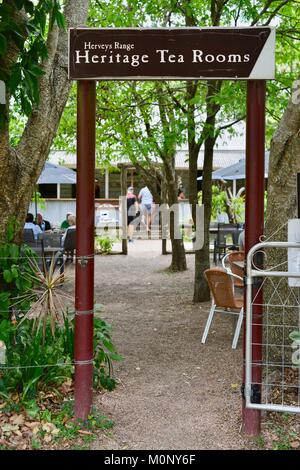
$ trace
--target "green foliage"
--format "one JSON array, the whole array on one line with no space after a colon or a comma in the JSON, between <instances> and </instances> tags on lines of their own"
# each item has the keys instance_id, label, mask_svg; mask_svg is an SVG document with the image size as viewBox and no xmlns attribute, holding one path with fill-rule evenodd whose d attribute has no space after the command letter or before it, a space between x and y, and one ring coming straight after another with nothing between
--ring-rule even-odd
<instances>
[{"instance_id":1,"label":"green foliage","mask_svg":"<svg viewBox=\"0 0 300 470\"><path fill-rule=\"evenodd\" d=\"M56 326L55 337L52 333L51 326L48 322L44 337L42 331L32 334L32 322L28 319L19 325L3 318L0 323L0 339L6 344L7 352L6 366L0 367L0 396L8 399L11 393L17 392L20 396L21 402L25 403L30 408L33 416L36 412L35 400L40 389L55 389L66 380L73 377L74 368L72 364L74 355L74 322L66 315L64 327ZM94 319L94 387L113 390L117 383L113 375L113 362L123 360L117 353L111 337L111 326L99 318Z\"/></svg>"},{"instance_id":2,"label":"green foliage","mask_svg":"<svg viewBox=\"0 0 300 470\"><path fill-rule=\"evenodd\" d=\"M95 250L101 254L107 254L111 253L113 247L114 241L112 238L103 236L96 236L95 239Z\"/></svg>"},{"instance_id":3,"label":"green foliage","mask_svg":"<svg viewBox=\"0 0 300 470\"><path fill-rule=\"evenodd\" d=\"M113 390L116 385L116 381L113 375L113 361L118 361L122 360L122 356L118 355L115 347L112 342L111 333L111 326L99 318L94 318L94 348L95 354L94 358L95 362L94 375L94 387L101 387L108 390Z\"/></svg>"},{"instance_id":4,"label":"green foliage","mask_svg":"<svg viewBox=\"0 0 300 470\"><path fill-rule=\"evenodd\" d=\"M72 359L65 351L65 337L64 332L61 328L54 339L49 326L47 327L45 341L42 340L42 332L32 336L31 327L31 322L28 321L19 326L15 325L5 320L0 323L0 337L5 341L7 348L7 366L13 369L3 369L0 373L0 395L7 398L11 393L16 392L20 394L21 401L25 402L36 397L39 389L43 386L49 389L53 388L59 385L72 375L73 366L65 363L71 363Z\"/></svg>"},{"instance_id":5,"label":"green foliage","mask_svg":"<svg viewBox=\"0 0 300 470\"><path fill-rule=\"evenodd\" d=\"M170 129L168 141L171 147L172 134L177 147L187 141L187 131L191 126L186 111L188 103L195 106L196 138L201 135L206 111L205 100L207 92L207 83L203 81L198 82L196 95L188 99L185 82L166 82L161 84L160 94L156 84L152 82L141 83L119 82L110 81L97 83L97 158L100 163L108 163L119 158L125 156L134 163L147 167L146 157L150 155L159 161L159 148L164 150L162 143L166 136L158 117L158 97L162 96L165 102L165 107L173 109L176 123ZM297 75L300 55L299 41L300 31L297 8L293 1L278 5L272 1L266 9L265 0L251 1L230 0L226 2L214 2L215 8L220 10L220 26L239 26L269 24L273 17L278 26L277 30L276 53L277 72L275 81L267 81L267 146L286 105L291 92L291 86ZM211 2L192 0L188 2L178 2L171 0L131 0L129 4L121 0L101 2L101 8L97 0L90 0L89 25L95 27L136 27L149 25L173 27L186 26L186 19L190 18L195 26L212 26ZM222 107L217 115L216 130L212 132L216 137L224 132L221 126L228 125L238 119L244 120L246 105L246 82L238 81L223 81L220 91L211 100ZM59 149L75 151L75 132L76 96L74 87L62 119L54 146ZM237 132L234 127L229 126L226 130L232 136ZM151 128L151 134L147 133L145 126L146 117Z\"/></svg>"},{"instance_id":6,"label":"green foliage","mask_svg":"<svg viewBox=\"0 0 300 470\"><path fill-rule=\"evenodd\" d=\"M241 222L245 220L245 197L240 195L241 196L233 196L232 194L227 198L227 203L229 208L230 218L233 223L237 223Z\"/></svg>"},{"instance_id":7,"label":"green foliage","mask_svg":"<svg viewBox=\"0 0 300 470\"><path fill-rule=\"evenodd\" d=\"M42 422L54 425L57 431L53 439L56 442L62 440L72 441L81 437L85 444L88 444L97 438L96 432L99 430L106 431L111 429L114 425L113 421L108 418L97 411L93 409L92 411L85 421L78 419L74 419L74 402L71 400L64 402L59 410L41 410L38 406L34 418ZM43 446L43 440L46 434L45 430L41 429L37 434L31 444L33 448L38 449ZM78 432L84 429L88 433L82 437L82 433ZM74 449L83 449L83 446L78 444ZM28 407L26 410L28 415Z\"/></svg>"},{"instance_id":8,"label":"green foliage","mask_svg":"<svg viewBox=\"0 0 300 470\"><path fill-rule=\"evenodd\" d=\"M298 342L296 343L300 344L300 331L296 330L292 331L289 335L290 339L294 342Z\"/></svg>"},{"instance_id":9,"label":"green foliage","mask_svg":"<svg viewBox=\"0 0 300 470\"><path fill-rule=\"evenodd\" d=\"M0 58L5 56L9 43L14 43L16 48L19 50L18 57L10 69L0 71L0 79L5 81L11 94L19 105L22 112L28 116L31 112L34 105L38 104L39 100L39 79L44 73L42 64L43 60L47 58L48 53L47 48L47 34L53 27L55 23L61 28L65 29L65 22L63 14L61 12L61 2L58 0L41 0L37 1L23 0L13 0L10 2L0 3ZM22 9L24 14L19 13Z\"/></svg>"},{"instance_id":10,"label":"green foliage","mask_svg":"<svg viewBox=\"0 0 300 470\"><path fill-rule=\"evenodd\" d=\"M10 317L12 312L11 307L15 298L20 297L26 292L34 286L34 280L28 276L32 271L30 264L30 258L36 259L36 255L30 248L23 245L19 246L11 242L0 243L0 284L1 288L0 297L0 319ZM25 298L18 303L18 311L25 311L30 307L30 302ZM7 238L11 240L13 232L9 228L7 232Z\"/></svg>"},{"instance_id":11,"label":"green foliage","mask_svg":"<svg viewBox=\"0 0 300 470\"><path fill-rule=\"evenodd\" d=\"M229 219L232 223L238 223L243 221L244 219L245 201L244 196L239 195L235 196L232 195L231 190L227 189L222 189L216 185L212 185L212 213L211 217L213 221L217 220L218 215L222 213L228 213ZM198 196L200 204L202 196L200 192Z\"/></svg>"},{"instance_id":12,"label":"green foliage","mask_svg":"<svg viewBox=\"0 0 300 470\"><path fill-rule=\"evenodd\" d=\"M37 205L41 210L45 210L46 208L46 202L44 198L42 197L40 192L36 191L35 190L31 200L34 204L36 200Z\"/></svg>"},{"instance_id":13,"label":"green foliage","mask_svg":"<svg viewBox=\"0 0 300 470\"><path fill-rule=\"evenodd\" d=\"M212 188L212 219L216 221L218 214L220 214L224 212L227 212L227 206L226 201L227 195L226 197L226 192L221 190L217 185L213 185Z\"/></svg>"},{"instance_id":14,"label":"green foliage","mask_svg":"<svg viewBox=\"0 0 300 470\"><path fill-rule=\"evenodd\" d=\"M292 442L299 437L293 430L288 429L287 430L285 426L276 426L272 431L273 433L276 437L272 443L272 449L275 450L292 450Z\"/></svg>"}]
</instances>

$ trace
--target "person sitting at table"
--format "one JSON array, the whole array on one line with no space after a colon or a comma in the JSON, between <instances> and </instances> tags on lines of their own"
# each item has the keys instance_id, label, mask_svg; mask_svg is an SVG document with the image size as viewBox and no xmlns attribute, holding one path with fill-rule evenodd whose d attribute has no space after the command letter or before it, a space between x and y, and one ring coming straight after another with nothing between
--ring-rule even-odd
<instances>
[{"instance_id":1,"label":"person sitting at table","mask_svg":"<svg viewBox=\"0 0 300 470\"><path fill-rule=\"evenodd\" d=\"M49 221L43 219L43 215L40 213L38 213L37 216L36 220L36 224L40 227L43 232L46 231L51 231L52 229L51 225Z\"/></svg>"},{"instance_id":2,"label":"person sitting at table","mask_svg":"<svg viewBox=\"0 0 300 470\"><path fill-rule=\"evenodd\" d=\"M26 221L24 225L24 229L29 229L33 230L34 238L36 241L38 238L39 234L43 233L42 232L41 227L40 229L39 225L34 224L34 217L32 213L27 213Z\"/></svg>"},{"instance_id":3,"label":"person sitting at table","mask_svg":"<svg viewBox=\"0 0 300 470\"><path fill-rule=\"evenodd\" d=\"M77 229L76 228L76 219L75 215L72 214L68 216L68 220L69 226L66 230L62 238L62 245L64 245L64 242L69 231Z\"/></svg>"},{"instance_id":4,"label":"person sitting at table","mask_svg":"<svg viewBox=\"0 0 300 470\"><path fill-rule=\"evenodd\" d=\"M69 221L69 217L73 215L71 212L69 212L66 214L66 218L61 224L61 229L65 229L66 231L67 227L68 229L70 225Z\"/></svg>"},{"instance_id":5,"label":"person sitting at table","mask_svg":"<svg viewBox=\"0 0 300 470\"><path fill-rule=\"evenodd\" d=\"M72 231L76 230L76 219L75 215L71 214L68 218L69 227L66 230L62 238L61 242L63 247L64 247L65 240L69 232ZM67 257L67 261L73 261L74 251L74 250L70 251L67 251L66 253Z\"/></svg>"}]
</instances>

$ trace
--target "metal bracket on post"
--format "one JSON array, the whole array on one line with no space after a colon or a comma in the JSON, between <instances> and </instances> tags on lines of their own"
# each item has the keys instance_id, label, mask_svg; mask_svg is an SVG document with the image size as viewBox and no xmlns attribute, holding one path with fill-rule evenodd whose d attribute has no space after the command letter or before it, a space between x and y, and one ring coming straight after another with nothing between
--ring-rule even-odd
<instances>
[{"instance_id":1,"label":"metal bracket on post","mask_svg":"<svg viewBox=\"0 0 300 470\"><path fill-rule=\"evenodd\" d=\"M251 387L251 403L260 404L261 402L261 393L260 386L257 384L252 384Z\"/></svg>"},{"instance_id":2,"label":"metal bracket on post","mask_svg":"<svg viewBox=\"0 0 300 470\"><path fill-rule=\"evenodd\" d=\"M251 403L256 404L260 404L261 402L261 390L259 385L257 384L252 384L251 387L250 398L251 396ZM245 384L244 382L241 386L241 391L242 399L246 400L245 389Z\"/></svg>"},{"instance_id":3,"label":"metal bracket on post","mask_svg":"<svg viewBox=\"0 0 300 470\"><path fill-rule=\"evenodd\" d=\"M82 267L86 267L89 261L94 259L94 255L88 255L86 256L78 256L77 255L76 260Z\"/></svg>"},{"instance_id":4,"label":"metal bracket on post","mask_svg":"<svg viewBox=\"0 0 300 470\"><path fill-rule=\"evenodd\" d=\"M94 309L90 309L92 310L76 310L75 313L76 316L87 315L93 315L94 313Z\"/></svg>"}]
</instances>

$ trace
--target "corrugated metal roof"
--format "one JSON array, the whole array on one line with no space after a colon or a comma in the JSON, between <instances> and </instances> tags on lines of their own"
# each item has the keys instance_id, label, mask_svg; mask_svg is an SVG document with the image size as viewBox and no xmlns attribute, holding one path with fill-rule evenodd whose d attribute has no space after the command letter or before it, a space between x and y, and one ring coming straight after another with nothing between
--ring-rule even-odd
<instances>
[{"instance_id":1,"label":"corrugated metal roof","mask_svg":"<svg viewBox=\"0 0 300 470\"><path fill-rule=\"evenodd\" d=\"M224 168L228 166L238 162L240 159L245 158L245 150L217 149L214 152L213 165L213 169ZM176 169L188 169L188 150L179 150L176 155ZM203 167L204 157L204 151L200 151L198 158L198 168L200 171Z\"/></svg>"},{"instance_id":2,"label":"corrugated metal roof","mask_svg":"<svg viewBox=\"0 0 300 470\"><path fill-rule=\"evenodd\" d=\"M245 158L245 151L236 149L215 149L214 153L213 168L215 170L219 168L224 168L228 166L236 163L241 159ZM64 151L51 151L49 157L49 162L59 165L63 165L72 168L76 168L76 154L68 153ZM176 169L188 170L188 150L178 150L175 159ZM203 167L204 156L204 152L200 151L198 159L198 168L200 171ZM115 167L118 163L117 161L112 163ZM127 163L125 160L121 163Z\"/></svg>"}]
</instances>

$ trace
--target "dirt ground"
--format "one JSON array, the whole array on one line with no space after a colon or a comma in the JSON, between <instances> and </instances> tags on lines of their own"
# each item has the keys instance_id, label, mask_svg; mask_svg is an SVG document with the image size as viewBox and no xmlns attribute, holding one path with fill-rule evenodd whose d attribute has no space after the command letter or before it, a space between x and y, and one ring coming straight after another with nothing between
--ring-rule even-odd
<instances>
[{"instance_id":1,"label":"dirt ground","mask_svg":"<svg viewBox=\"0 0 300 470\"><path fill-rule=\"evenodd\" d=\"M93 449L162 449L179 450L202 449L245 449L253 446L240 435L241 413L241 399L240 390L242 365L241 338L237 350L231 350L232 326L230 317L222 315L217 318L209 334L206 345L201 345L201 337L208 312L209 304L195 305L191 302L193 289L193 255L188 255L188 272L172 274L165 271L170 262L170 256L160 255L161 241L136 240L129 248L129 256L96 256L95 301L104 305L103 318L113 325L113 339L124 360L115 366L115 373L120 383L114 392L95 395L94 402L97 408L116 423L112 432L93 444Z\"/></svg>"}]
</instances>

